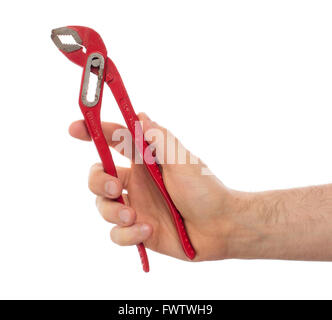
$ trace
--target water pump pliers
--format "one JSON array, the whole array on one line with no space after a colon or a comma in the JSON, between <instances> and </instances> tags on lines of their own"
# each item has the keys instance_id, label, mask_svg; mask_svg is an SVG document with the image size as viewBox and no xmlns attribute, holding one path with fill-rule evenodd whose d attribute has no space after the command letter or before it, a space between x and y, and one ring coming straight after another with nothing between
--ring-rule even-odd
<instances>
[{"instance_id":1,"label":"water pump pliers","mask_svg":"<svg viewBox=\"0 0 332 320\"><path fill-rule=\"evenodd\" d=\"M148 144L143 138L143 143L138 143L139 136L144 137L138 118L133 108L123 82L117 69L111 59L107 57L107 51L103 41L99 34L90 28L79 26L69 26L52 30L51 38L60 51L70 60L83 68L83 72L79 98L79 105L84 117L87 128L91 137L95 144L103 165L105 173L117 177L117 174L110 150L102 130L100 118L100 112L103 92L104 82L109 86L119 107L138 150L149 173L165 200L172 216L183 249L187 257L192 260L195 256L195 251L192 246L186 231L182 217L172 201L165 187L162 176L157 163L146 160L146 156L151 152ZM149 264L145 248L143 244L137 245L144 271L149 272ZM89 81L91 73L97 74L97 83L95 91L94 99L88 99L88 95ZM72 44L65 43L61 40L62 36L70 36L75 40ZM124 203L122 195L116 200L121 203Z\"/></svg>"}]
</instances>

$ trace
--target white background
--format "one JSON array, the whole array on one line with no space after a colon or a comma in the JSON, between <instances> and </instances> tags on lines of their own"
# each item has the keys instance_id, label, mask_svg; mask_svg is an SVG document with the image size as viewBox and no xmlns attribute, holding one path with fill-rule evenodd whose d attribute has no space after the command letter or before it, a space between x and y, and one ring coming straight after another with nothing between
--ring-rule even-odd
<instances>
[{"instance_id":1,"label":"white background","mask_svg":"<svg viewBox=\"0 0 332 320\"><path fill-rule=\"evenodd\" d=\"M332 175L331 121L332 111L332 1L279 0L275 1L142 0L102 1L58 1L3 1L0 5L1 116L0 183L1 192L0 211L0 298L99 298L103 299L190 298L208 299L253 298L332 298L331 263L264 261L226 261L192 264L149 252L152 273L144 274L141 270L136 248L117 248L109 239L110 226L100 218L95 208L94 197L87 189L88 169L98 158L93 145L71 139L66 131L71 121L82 118L77 102L82 70L66 59L56 48L50 38L51 29L68 25L85 25L97 30L102 36L123 78L137 112L143 111L156 121L172 130L188 148L201 157L225 184L235 189L252 191L330 183ZM124 122L109 90L104 88L103 120ZM116 156L116 164L123 164L124 160Z\"/></svg>"}]
</instances>

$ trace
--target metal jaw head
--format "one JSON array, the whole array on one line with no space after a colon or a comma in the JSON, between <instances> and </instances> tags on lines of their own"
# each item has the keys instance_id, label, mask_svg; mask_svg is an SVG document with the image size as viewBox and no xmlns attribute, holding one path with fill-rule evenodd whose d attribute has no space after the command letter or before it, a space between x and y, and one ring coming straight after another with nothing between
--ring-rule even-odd
<instances>
[{"instance_id":1,"label":"metal jaw head","mask_svg":"<svg viewBox=\"0 0 332 320\"><path fill-rule=\"evenodd\" d=\"M75 51L82 49L83 46L81 38L75 30L66 27L63 27L52 30L51 37L54 43L58 48L60 50L67 53ZM71 44L63 43L60 38L60 36L72 36L73 38L77 43L78 44Z\"/></svg>"},{"instance_id":2,"label":"metal jaw head","mask_svg":"<svg viewBox=\"0 0 332 320\"><path fill-rule=\"evenodd\" d=\"M106 48L102 39L98 33L92 29L86 27L80 26L70 26L66 27L63 27L52 30L51 38L57 47L68 59L84 68L87 59L90 54L96 52L102 55L106 61L107 56L107 52ZM76 43L70 43L70 44L63 42L60 38L62 36L72 36Z\"/></svg>"},{"instance_id":3,"label":"metal jaw head","mask_svg":"<svg viewBox=\"0 0 332 320\"><path fill-rule=\"evenodd\" d=\"M103 91L103 86L105 77L107 53L106 48L99 34L92 29L80 26L70 26L68 27L63 27L52 30L51 38L60 51L71 61L83 67L83 76L81 86L80 97L79 101L81 108L91 108L95 107L100 109L101 105L101 99ZM91 101L88 91L92 92L90 85L90 77L92 73L97 74L97 82L94 93L94 97ZM72 37L76 43L67 43L61 39L61 36L72 36Z\"/></svg>"}]
</instances>

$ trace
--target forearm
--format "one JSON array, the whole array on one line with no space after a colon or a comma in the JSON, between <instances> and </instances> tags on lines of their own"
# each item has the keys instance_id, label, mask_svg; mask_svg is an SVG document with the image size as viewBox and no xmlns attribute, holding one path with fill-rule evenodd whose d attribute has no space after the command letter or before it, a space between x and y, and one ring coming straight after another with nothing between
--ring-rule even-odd
<instances>
[{"instance_id":1,"label":"forearm","mask_svg":"<svg viewBox=\"0 0 332 320\"><path fill-rule=\"evenodd\" d=\"M228 250L230 258L267 259L312 260L332 261L332 185L326 185L296 189L272 191L257 193L244 193L232 192L235 210L240 213L236 215L232 239L228 243Z\"/></svg>"}]
</instances>

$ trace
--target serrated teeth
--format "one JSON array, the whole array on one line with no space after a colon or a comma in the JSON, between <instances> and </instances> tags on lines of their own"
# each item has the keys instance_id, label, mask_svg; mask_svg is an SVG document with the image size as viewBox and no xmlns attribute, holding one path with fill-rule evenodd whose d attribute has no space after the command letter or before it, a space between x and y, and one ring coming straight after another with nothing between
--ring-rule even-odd
<instances>
[{"instance_id":1,"label":"serrated teeth","mask_svg":"<svg viewBox=\"0 0 332 320\"><path fill-rule=\"evenodd\" d=\"M77 44L76 40L74 39L72 35L58 35L59 38L63 45L72 45Z\"/></svg>"},{"instance_id":2,"label":"serrated teeth","mask_svg":"<svg viewBox=\"0 0 332 320\"><path fill-rule=\"evenodd\" d=\"M82 48L82 41L78 34L75 30L65 27L61 27L63 28L59 28L52 30L51 37L51 38L60 51L71 52L78 50Z\"/></svg>"}]
</instances>

